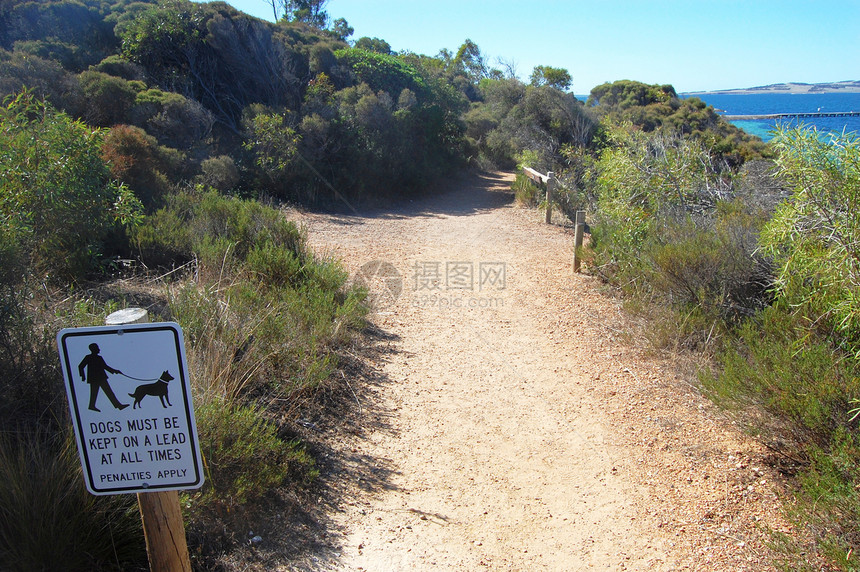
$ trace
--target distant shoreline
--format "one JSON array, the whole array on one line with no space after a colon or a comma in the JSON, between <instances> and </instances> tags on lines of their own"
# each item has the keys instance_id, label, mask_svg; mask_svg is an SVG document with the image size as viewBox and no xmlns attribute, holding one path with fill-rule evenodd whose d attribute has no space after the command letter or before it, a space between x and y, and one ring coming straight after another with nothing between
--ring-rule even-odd
<instances>
[{"instance_id":1,"label":"distant shoreline","mask_svg":"<svg viewBox=\"0 0 860 572\"><path fill-rule=\"evenodd\" d=\"M815 94L838 93L860 93L860 81L843 81L837 82L811 84L803 83L783 83L749 88L691 92L681 94L687 96L712 95L746 95L782 93L789 94Z\"/></svg>"}]
</instances>

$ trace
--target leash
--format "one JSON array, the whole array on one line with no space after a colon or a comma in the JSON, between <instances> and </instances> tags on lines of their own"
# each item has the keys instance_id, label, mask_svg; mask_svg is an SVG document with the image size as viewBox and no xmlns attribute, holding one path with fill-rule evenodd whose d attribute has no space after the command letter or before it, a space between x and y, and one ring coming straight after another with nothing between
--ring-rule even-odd
<instances>
[{"instance_id":1,"label":"leash","mask_svg":"<svg viewBox=\"0 0 860 572\"><path fill-rule=\"evenodd\" d=\"M147 382L156 381L160 379L161 378L144 379L138 378L122 373L119 374L123 376L133 380Z\"/></svg>"}]
</instances>

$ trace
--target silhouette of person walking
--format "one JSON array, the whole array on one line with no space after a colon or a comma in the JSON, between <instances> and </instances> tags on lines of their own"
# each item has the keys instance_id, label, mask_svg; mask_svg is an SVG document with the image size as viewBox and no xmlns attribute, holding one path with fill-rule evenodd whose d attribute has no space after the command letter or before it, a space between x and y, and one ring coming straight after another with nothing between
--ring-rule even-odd
<instances>
[{"instance_id":1,"label":"silhouette of person walking","mask_svg":"<svg viewBox=\"0 0 860 572\"><path fill-rule=\"evenodd\" d=\"M103 358L99 355L100 349L96 343L91 343L89 347L91 353L84 357L78 367L82 381L90 383L90 394L89 409L93 411L100 412L96 405L96 400L100 389L104 391L110 401L116 409L121 410L129 406L125 404L120 403L108 383L106 371L115 374L123 374L120 370L112 368L106 364ZM84 372L85 367L87 370L88 379Z\"/></svg>"}]
</instances>

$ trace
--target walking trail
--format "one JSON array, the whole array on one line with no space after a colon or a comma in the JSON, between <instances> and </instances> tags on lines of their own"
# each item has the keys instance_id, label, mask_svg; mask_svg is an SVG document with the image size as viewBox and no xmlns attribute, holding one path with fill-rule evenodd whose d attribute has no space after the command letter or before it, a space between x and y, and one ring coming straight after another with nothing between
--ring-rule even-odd
<instances>
[{"instance_id":1,"label":"walking trail","mask_svg":"<svg viewBox=\"0 0 860 572\"><path fill-rule=\"evenodd\" d=\"M306 226L311 244L319 254L340 258L354 276L363 277L377 305L370 317L384 347L372 363L384 381L355 397L362 406L358 426L337 437L338 469L322 473L337 497L333 502L327 555L314 558L316 569L380 571L421 570L764 570L772 561L766 528L789 531L781 519L781 479L766 464L766 452L748 439L690 384L690 373L664 357L646 354L639 348L617 302L605 294L598 279L572 272L572 230L559 219L545 226L542 212L517 207L510 191L510 174L474 174L456 182L450 191L388 211L352 217L292 212L291 217Z\"/></svg>"}]
</instances>

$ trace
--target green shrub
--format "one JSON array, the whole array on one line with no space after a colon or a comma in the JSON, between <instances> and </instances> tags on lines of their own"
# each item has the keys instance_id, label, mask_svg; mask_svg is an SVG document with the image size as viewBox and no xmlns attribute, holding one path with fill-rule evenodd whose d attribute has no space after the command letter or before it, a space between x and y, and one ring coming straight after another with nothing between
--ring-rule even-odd
<instances>
[{"instance_id":1,"label":"green shrub","mask_svg":"<svg viewBox=\"0 0 860 572\"><path fill-rule=\"evenodd\" d=\"M196 256L204 272L220 273L225 263L229 266L244 262L249 253L257 246L271 243L291 251L303 262L307 255L304 234L291 222L285 220L279 211L255 201L226 196L202 187L188 192L174 193L168 197L166 206L148 217L132 236L144 263L169 266L171 262L185 262Z\"/></svg>"},{"instance_id":2,"label":"green shrub","mask_svg":"<svg viewBox=\"0 0 860 572\"><path fill-rule=\"evenodd\" d=\"M252 276L255 281L259 281L261 285L278 287L289 285L295 287L300 285L303 280L302 276L304 269L302 262L293 250L283 248L270 243L258 245L249 253L247 260L247 270Z\"/></svg>"},{"instance_id":3,"label":"green shrub","mask_svg":"<svg viewBox=\"0 0 860 572\"><path fill-rule=\"evenodd\" d=\"M205 185L213 188L221 192L226 192L234 189L240 180L240 175L235 163L231 157L226 155L215 157L211 157L201 162L201 173L200 180Z\"/></svg>"},{"instance_id":4,"label":"green shrub","mask_svg":"<svg viewBox=\"0 0 860 572\"><path fill-rule=\"evenodd\" d=\"M186 149L202 145L210 133L214 122L212 114L195 100L189 99L178 93L166 92L156 89L148 89L137 94L134 103L133 115L136 124L146 128L147 132L156 137L160 144L173 148Z\"/></svg>"},{"instance_id":5,"label":"green shrub","mask_svg":"<svg viewBox=\"0 0 860 572\"><path fill-rule=\"evenodd\" d=\"M829 450L823 450L813 446L809 452L810 462L809 468L801 474L802 495L798 497L798 505L791 511L797 520L811 525L822 553L841 570L850 571L860 568L860 487L860 446L856 433L842 427L835 432Z\"/></svg>"},{"instance_id":6,"label":"green shrub","mask_svg":"<svg viewBox=\"0 0 860 572\"><path fill-rule=\"evenodd\" d=\"M860 395L860 367L852 357L834 346L828 338L828 330L781 302L740 326L736 341L721 354L719 373L702 375L703 384L717 402L732 409L744 412L744 419L764 440L790 457L803 461L799 465L797 503L790 512L800 525L810 527L814 533L819 550L843 571L855 568L858 560L854 555L860 548L860 447L857 441L857 422L850 420L851 399Z\"/></svg>"},{"instance_id":7,"label":"green shrub","mask_svg":"<svg viewBox=\"0 0 860 572\"><path fill-rule=\"evenodd\" d=\"M334 352L360 325L365 312L362 292L327 291L309 284L297 289L290 287L261 287L257 282L236 282L206 289L187 286L171 298L172 313L185 330L191 347L189 362L202 391L229 400L249 399L267 403L273 399L284 412L290 412L331 374L337 362Z\"/></svg>"},{"instance_id":8,"label":"green shrub","mask_svg":"<svg viewBox=\"0 0 860 572\"><path fill-rule=\"evenodd\" d=\"M758 252L758 235L768 216L767 212L738 198L731 199L731 173L711 158L707 149L680 136L635 131L624 125L607 125L607 135L612 145L605 149L596 163L585 162L580 166L587 171L576 176L579 181L595 184L597 201L588 262L593 271L627 291L670 306L683 313L681 338L688 336L691 343L715 339L744 317L753 315L770 301L771 260Z\"/></svg>"},{"instance_id":9,"label":"green shrub","mask_svg":"<svg viewBox=\"0 0 860 572\"><path fill-rule=\"evenodd\" d=\"M848 424L849 399L860 394L860 368L831 345L811 321L791 313L790 308L780 304L764 310L756 319L745 322L738 330L738 341L721 356L721 374L707 381L717 398L746 407L754 406L768 412L769 416L763 419L761 430L784 439L789 437L796 446L811 444L828 451L838 430Z\"/></svg>"},{"instance_id":10,"label":"green shrub","mask_svg":"<svg viewBox=\"0 0 860 572\"><path fill-rule=\"evenodd\" d=\"M285 197L290 195L288 183L293 172L296 168L298 147L301 141L302 136L289 124L287 115L270 112L257 114L245 121L245 129L249 134L249 138L244 144L244 148L253 154L255 164L267 180L267 187L279 196Z\"/></svg>"},{"instance_id":11,"label":"green shrub","mask_svg":"<svg viewBox=\"0 0 860 572\"><path fill-rule=\"evenodd\" d=\"M83 63L84 57L80 46L50 39L42 40L16 41L13 48L17 52L60 63L64 69L79 69L85 67Z\"/></svg>"},{"instance_id":12,"label":"green shrub","mask_svg":"<svg viewBox=\"0 0 860 572\"><path fill-rule=\"evenodd\" d=\"M536 207L541 201L542 190L539 186L521 172L518 172L512 186L517 202L524 206L531 207Z\"/></svg>"},{"instance_id":13,"label":"green shrub","mask_svg":"<svg viewBox=\"0 0 860 572\"><path fill-rule=\"evenodd\" d=\"M427 85L424 79L415 68L405 62L398 57L356 48L347 48L333 52L340 64L346 66L357 76L359 82L367 83L374 92L382 90L389 93L393 97L397 97L405 88L422 95L427 92Z\"/></svg>"},{"instance_id":14,"label":"green shrub","mask_svg":"<svg viewBox=\"0 0 860 572\"><path fill-rule=\"evenodd\" d=\"M718 203L716 212L712 216L694 217L682 214L658 220L651 235L643 246L640 269L651 290L671 305L680 306L699 306L707 314L728 324L735 323L741 318L751 316L764 307L770 299L767 290L771 285L769 260L757 255L757 237L764 218L746 212L745 205L737 201Z\"/></svg>"},{"instance_id":15,"label":"green shrub","mask_svg":"<svg viewBox=\"0 0 860 572\"><path fill-rule=\"evenodd\" d=\"M17 95L25 85L37 98L49 100L53 106L75 116L79 115L84 104L79 83L76 77L63 69L58 62L41 58L20 52L10 52L0 49L0 98Z\"/></svg>"},{"instance_id":16,"label":"green shrub","mask_svg":"<svg viewBox=\"0 0 860 572\"><path fill-rule=\"evenodd\" d=\"M136 91L131 83L122 78L95 71L85 71L78 76L85 103L84 117L88 123L101 127L108 127L125 121L128 114L135 102Z\"/></svg>"},{"instance_id":17,"label":"green shrub","mask_svg":"<svg viewBox=\"0 0 860 572\"><path fill-rule=\"evenodd\" d=\"M148 219L135 235L142 252L165 256L167 252L179 253L184 261L196 256L199 281L171 290L170 308L174 318L183 326L192 349L189 361L197 379L206 380L201 390L229 402L241 399L267 400L275 397L287 411L296 406L298 396L305 395L328 377L336 363L332 350L350 338L365 316L364 292L347 286L348 274L334 261L316 259L308 249L304 233L278 211L254 201L247 201L208 191L173 196L166 207Z\"/></svg>"},{"instance_id":18,"label":"green shrub","mask_svg":"<svg viewBox=\"0 0 860 572\"><path fill-rule=\"evenodd\" d=\"M145 72L141 67L123 58L122 56L114 54L107 57L97 64L92 66L92 70L114 76L122 78L129 81L141 81L145 79Z\"/></svg>"},{"instance_id":19,"label":"green shrub","mask_svg":"<svg viewBox=\"0 0 860 572\"><path fill-rule=\"evenodd\" d=\"M190 495L192 506L220 504L228 507L245 503L265 495L273 489L281 485L288 475L292 475L294 482L309 482L319 474L313 461L300 444L294 441L288 442L279 439L276 427L253 408L215 400L198 407L196 413L201 452L205 460L206 480L201 491Z\"/></svg>"}]
</instances>

